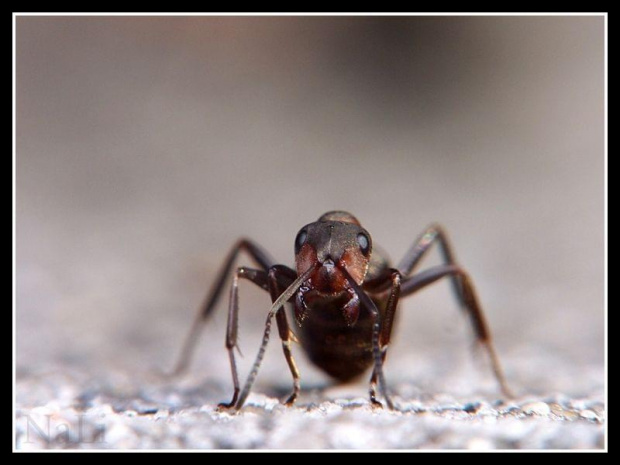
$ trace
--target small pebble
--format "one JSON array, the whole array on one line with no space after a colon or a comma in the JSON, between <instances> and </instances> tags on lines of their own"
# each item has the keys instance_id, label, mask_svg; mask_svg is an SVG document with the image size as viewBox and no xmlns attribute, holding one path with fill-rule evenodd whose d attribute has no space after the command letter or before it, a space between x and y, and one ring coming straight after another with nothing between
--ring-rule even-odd
<instances>
[{"instance_id":1,"label":"small pebble","mask_svg":"<svg viewBox=\"0 0 620 465\"><path fill-rule=\"evenodd\" d=\"M526 404L521 407L525 414L545 416L549 414L551 410L548 404L544 402L531 402Z\"/></svg>"},{"instance_id":2,"label":"small pebble","mask_svg":"<svg viewBox=\"0 0 620 465\"><path fill-rule=\"evenodd\" d=\"M559 417L562 417L564 414L564 410L560 404L556 403L550 403L549 405L551 412L555 415Z\"/></svg>"},{"instance_id":3,"label":"small pebble","mask_svg":"<svg viewBox=\"0 0 620 465\"><path fill-rule=\"evenodd\" d=\"M564 410L564 419L571 421L574 420L578 419L579 415L574 411L570 410Z\"/></svg>"},{"instance_id":4,"label":"small pebble","mask_svg":"<svg viewBox=\"0 0 620 465\"><path fill-rule=\"evenodd\" d=\"M599 421L600 419L596 412L593 411L593 410L587 409L580 412L579 415L583 418L587 420L594 421Z\"/></svg>"},{"instance_id":5,"label":"small pebble","mask_svg":"<svg viewBox=\"0 0 620 465\"><path fill-rule=\"evenodd\" d=\"M477 403L468 403L463 406L463 410L468 413L472 413L472 414L477 412L481 406L481 404L476 402Z\"/></svg>"}]
</instances>

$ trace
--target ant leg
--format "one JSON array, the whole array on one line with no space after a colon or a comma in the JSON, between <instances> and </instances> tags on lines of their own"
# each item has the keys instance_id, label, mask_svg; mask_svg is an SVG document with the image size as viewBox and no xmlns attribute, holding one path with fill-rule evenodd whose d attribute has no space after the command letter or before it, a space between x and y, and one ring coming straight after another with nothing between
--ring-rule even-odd
<instances>
[{"instance_id":1,"label":"ant leg","mask_svg":"<svg viewBox=\"0 0 620 465\"><path fill-rule=\"evenodd\" d=\"M276 313L276 320L280 338L281 338L284 355L293 378L293 391L284 403L286 405L292 405L297 398L300 390L300 374L291 351L291 342L295 341L295 337L290 328L285 310L283 308ZM269 287L273 303L295 279L297 276L295 271L283 265L275 265L269 271Z\"/></svg>"},{"instance_id":2,"label":"ant leg","mask_svg":"<svg viewBox=\"0 0 620 465\"><path fill-rule=\"evenodd\" d=\"M270 291L274 303L283 292L295 281L296 275L295 271L281 265L274 265L268 272L242 267L237 269L233 277L230 296L226 338L226 345L229 355L234 388L233 396L230 402L218 404L220 408L241 408L242 402L238 405L240 388L234 350L237 346L238 324L238 282L239 278L247 279L262 288ZM291 335L284 310L280 308L275 314L286 359L294 379L294 392L286 402L288 405L293 403L299 391L299 374L290 350Z\"/></svg>"},{"instance_id":3,"label":"ant leg","mask_svg":"<svg viewBox=\"0 0 620 465\"><path fill-rule=\"evenodd\" d=\"M388 346L390 341L394 317L400 295L401 279L401 275L399 270L389 270L390 274L391 288L383 318L379 340L381 350L382 364L385 360ZM377 371L375 367L371 376L369 393L371 402L374 406L381 407L383 406L376 398Z\"/></svg>"},{"instance_id":4,"label":"ant leg","mask_svg":"<svg viewBox=\"0 0 620 465\"><path fill-rule=\"evenodd\" d=\"M397 268L403 276L409 276L422 259L427 253L433 244L438 243L445 263L449 265L456 265L456 260L445 229L440 225L435 223L429 226L416 240L413 245L407 252L399 264ZM460 275L453 275L451 279L453 291L461 305L465 306L462 283Z\"/></svg>"},{"instance_id":5,"label":"ant leg","mask_svg":"<svg viewBox=\"0 0 620 465\"><path fill-rule=\"evenodd\" d=\"M486 350L489 356L494 374L498 382L503 393L507 397L514 397L508 386L493 344L489 328L480 305L472 282L469 276L463 269L456 265L448 265L442 265L431 268L402 281L401 292L403 297L414 293L440 279L447 276L458 276L462 285L462 295L465 308L469 315L478 341Z\"/></svg>"},{"instance_id":6,"label":"ant leg","mask_svg":"<svg viewBox=\"0 0 620 465\"><path fill-rule=\"evenodd\" d=\"M241 239L232 248L218 274L219 278L215 282L210 290L195 319L186 338L178 360L171 375L177 375L183 372L188 366L202 328L204 324L213 311L220 299L226 282L231 272L234 263L240 251L244 249L251 257L263 270L267 271L274 263L274 262L262 248L253 242L247 239ZM268 291L266 281L263 288Z\"/></svg>"},{"instance_id":7,"label":"ant leg","mask_svg":"<svg viewBox=\"0 0 620 465\"><path fill-rule=\"evenodd\" d=\"M248 376L234 408L238 410L242 407L248 397L261 365L269 341L271 330L272 320L287 302L292 299L301 286L310 276L316 270L316 265L311 267L293 281L277 298L273 303L266 319L262 342L250 372Z\"/></svg>"},{"instance_id":8,"label":"ant leg","mask_svg":"<svg viewBox=\"0 0 620 465\"><path fill-rule=\"evenodd\" d=\"M220 403L217 407L224 408L230 408L234 407L238 399L240 388L234 350L237 346L238 330L238 313L239 309L238 298L238 294L239 278L247 279L263 289L267 288L268 277L266 271L252 269L243 267L239 267L234 274L231 287L225 346L228 352L234 389L232 400L228 403Z\"/></svg>"},{"instance_id":9,"label":"ant leg","mask_svg":"<svg viewBox=\"0 0 620 465\"><path fill-rule=\"evenodd\" d=\"M351 276L346 269L341 269L351 287L359 299L360 303L370 314L373 321L372 332L372 348L374 363L373 378L378 386L380 393L384 398L389 409L393 410L394 406L388 394L383 369L383 361L384 355L380 343L381 336L384 325L382 321L383 316L375 303L355 280ZM398 299L398 291L395 291L395 298L394 307ZM398 289L398 285L392 287Z\"/></svg>"}]
</instances>

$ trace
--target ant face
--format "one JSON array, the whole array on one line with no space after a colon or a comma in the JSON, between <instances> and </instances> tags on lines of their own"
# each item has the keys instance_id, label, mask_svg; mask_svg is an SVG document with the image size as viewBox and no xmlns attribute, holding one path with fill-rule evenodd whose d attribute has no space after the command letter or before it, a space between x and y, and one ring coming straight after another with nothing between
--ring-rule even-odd
<instances>
[{"instance_id":1,"label":"ant face","mask_svg":"<svg viewBox=\"0 0 620 465\"><path fill-rule=\"evenodd\" d=\"M299 275L314 267L316 271L310 277L314 287L320 292L333 293L344 290L347 286L346 279L341 270L345 269L357 283L361 285L367 272L372 249L372 244L370 235L353 216L345 212L329 212L321 217L318 221L305 226L298 232L295 242L296 268Z\"/></svg>"}]
</instances>

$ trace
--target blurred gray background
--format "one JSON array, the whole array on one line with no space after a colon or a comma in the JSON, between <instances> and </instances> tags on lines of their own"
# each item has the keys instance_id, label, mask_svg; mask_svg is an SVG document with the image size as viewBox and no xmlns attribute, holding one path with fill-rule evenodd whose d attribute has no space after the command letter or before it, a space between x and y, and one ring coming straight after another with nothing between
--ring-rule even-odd
<instances>
[{"instance_id":1,"label":"blurred gray background","mask_svg":"<svg viewBox=\"0 0 620 465\"><path fill-rule=\"evenodd\" d=\"M189 324L229 247L240 235L254 238L283 263L292 265L294 237L299 228L330 209L344 209L353 212L396 262L430 221L442 222L450 233L459 259L477 285L511 384L519 392L563 392L577 396L602 391L604 350L603 256L604 252L604 17L495 17L17 17L17 376L68 368L105 378L112 370L135 373L170 369ZM402 303L400 324L386 367L388 379L416 383L424 393L438 388L436 372L471 362L467 320L461 316L446 283L439 284ZM197 380L217 379L229 390L228 360L224 349L225 301L203 337L192 371ZM256 351L270 299L246 284L241 294L241 367L246 371ZM272 344L257 387L275 385L287 389L290 382L278 344ZM298 354L305 386L327 381ZM481 390L481 383L462 389Z\"/></svg>"}]
</instances>

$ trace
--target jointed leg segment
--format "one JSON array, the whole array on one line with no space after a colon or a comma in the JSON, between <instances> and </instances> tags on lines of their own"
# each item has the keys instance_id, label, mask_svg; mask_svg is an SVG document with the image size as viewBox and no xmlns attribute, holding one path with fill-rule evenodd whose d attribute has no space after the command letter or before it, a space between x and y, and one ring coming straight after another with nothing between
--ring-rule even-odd
<instances>
[{"instance_id":1,"label":"jointed leg segment","mask_svg":"<svg viewBox=\"0 0 620 465\"><path fill-rule=\"evenodd\" d=\"M401 289L401 273L397 270L391 270L390 275L391 287L385 311L383 315L383 320L381 324L381 331L379 339L379 343L381 348L381 358L382 364L385 360L387 350L390 340L395 313L400 295ZM381 404L376 398L377 371L375 366L372 373L369 391L371 403L377 406L381 406Z\"/></svg>"},{"instance_id":2,"label":"jointed leg segment","mask_svg":"<svg viewBox=\"0 0 620 465\"><path fill-rule=\"evenodd\" d=\"M275 302L289 285L294 281L296 276L294 271L281 265L276 265L270 268L268 272L241 267L236 271L231 288L226 340L226 345L229 355L234 388L233 397L229 403L222 403L219 407L228 408L240 408L245 400L245 396L239 399L240 387L234 352L237 343L239 306L238 301L238 278L247 279L262 288L267 288L271 295L272 301ZM285 357L293 378L294 385L292 393L284 403L291 405L296 399L300 389L299 379L300 375L292 355L290 347L292 336L284 308L280 308L275 315ZM269 338L271 319L269 318L265 331L266 333L264 337ZM256 375L251 373L251 377Z\"/></svg>"},{"instance_id":3,"label":"jointed leg segment","mask_svg":"<svg viewBox=\"0 0 620 465\"><path fill-rule=\"evenodd\" d=\"M411 276L413 272L435 243L439 246L440 252L445 264L456 265L456 260L446 232L442 226L436 223L429 226L416 240L413 245L407 252L399 264L397 268L401 273L405 277ZM463 300L461 278L455 275L451 280L454 293L460 304Z\"/></svg>"},{"instance_id":4,"label":"jointed leg segment","mask_svg":"<svg viewBox=\"0 0 620 465\"><path fill-rule=\"evenodd\" d=\"M381 336L382 357L385 358L391 334L394 316L399 297L408 296L442 278L447 276L451 278L453 289L459 303L470 316L477 340L481 343L488 353L494 374L503 392L507 397L511 397L512 393L508 387L491 339L490 331L477 297L473 284L468 274L456 264L455 258L445 232L439 225L432 225L419 237L400 263L397 270L388 270L384 276L371 282L365 283L369 293L381 293L390 288L390 293L383 317ZM439 244L444 259L446 264L434 267L411 276L410 275L435 242ZM376 394L377 372L373 371L370 384L370 398L372 403L377 405Z\"/></svg>"},{"instance_id":5,"label":"jointed leg segment","mask_svg":"<svg viewBox=\"0 0 620 465\"><path fill-rule=\"evenodd\" d=\"M225 408L230 408L235 406L239 397L240 388L234 350L237 346L238 334L238 314L239 310L238 295L239 278L244 278L263 288L267 287L267 275L264 271L252 269L244 267L240 267L236 271L233 276L230 294L226 338L225 346L228 351L234 388L232 400L228 403L222 403L218 406Z\"/></svg>"},{"instance_id":6,"label":"jointed leg segment","mask_svg":"<svg viewBox=\"0 0 620 465\"><path fill-rule=\"evenodd\" d=\"M235 261L240 251L245 250L255 262L265 271L269 269L274 263L267 253L267 252L255 243L247 239L241 239L235 244L231 250L218 274L219 277L210 290L194 321L186 338L179 358L172 374L177 375L186 370L204 324L213 311L220 299L227 280L231 273ZM266 280L262 288L268 291Z\"/></svg>"},{"instance_id":7,"label":"jointed leg segment","mask_svg":"<svg viewBox=\"0 0 620 465\"><path fill-rule=\"evenodd\" d=\"M238 293L239 279L245 279L269 292L273 302L296 277L295 272L286 267L276 264L260 246L246 239L242 239L232 248L219 273L218 278L208 294L194 322L186 339L180 356L173 373L178 374L185 370L188 365L197 342L200 332L208 318L221 298L223 290L239 252L245 250L262 269L254 269L246 267L241 267L235 270L231 284L225 345L229 356L234 389L231 401L219 405L226 408L235 407L239 399L240 386L234 349L237 348L239 304ZM292 336L285 313L282 309L276 315L276 319L283 346L283 351L287 362L293 376L294 386L293 392L285 403L293 403L299 393L299 373L292 355L290 347Z\"/></svg>"},{"instance_id":8,"label":"jointed leg segment","mask_svg":"<svg viewBox=\"0 0 620 465\"><path fill-rule=\"evenodd\" d=\"M409 295L421 289L446 276L458 276L462 284L462 303L469 315L478 341L485 349L489 356L494 374L505 396L512 397L513 395L508 386L493 344L490 331L477 297L472 281L468 274L461 267L454 265L440 265L424 271L404 281L401 288L403 296Z\"/></svg>"},{"instance_id":9,"label":"jointed leg segment","mask_svg":"<svg viewBox=\"0 0 620 465\"><path fill-rule=\"evenodd\" d=\"M276 320L278 327L279 335L282 342L283 352L293 378L293 391L284 403L291 406L295 401L300 391L300 375L291 351L291 342L295 339L291 331L285 311L282 309L276 313ZM287 267L280 265L276 265L269 270L269 289L273 303L285 290L289 286L294 282L297 276L295 272Z\"/></svg>"}]
</instances>

